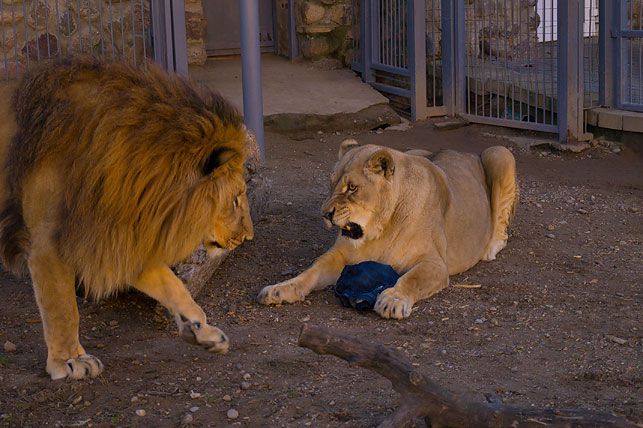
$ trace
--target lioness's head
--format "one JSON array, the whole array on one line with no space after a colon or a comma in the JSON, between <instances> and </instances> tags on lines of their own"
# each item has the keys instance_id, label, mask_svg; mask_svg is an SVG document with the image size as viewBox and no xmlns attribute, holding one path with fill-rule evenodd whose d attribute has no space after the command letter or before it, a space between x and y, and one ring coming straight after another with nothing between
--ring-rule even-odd
<instances>
[{"instance_id":1,"label":"lioness's head","mask_svg":"<svg viewBox=\"0 0 643 428\"><path fill-rule=\"evenodd\" d=\"M246 185L242 174L234 173L226 181L226 189L219 189L216 205L212 211L210 225L203 240L203 244L210 256L214 256L224 250L232 250L245 241L253 238L254 234L249 205L246 193ZM239 161L239 154L231 150L213 152L203 167L203 173L206 180L212 180L213 183L217 181L221 175L226 173L226 169L237 169L238 165L234 164Z\"/></svg>"},{"instance_id":2,"label":"lioness's head","mask_svg":"<svg viewBox=\"0 0 643 428\"><path fill-rule=\"evenodd\" d=\"M329 227L333 225L340 227L342 236L355 240L376 238L381 234L393 211L397 198L394 184L395 164L392 150L372 145L360 146L354 139L342 141L339 151L339 160L331 177L331 194L322 207L322 213L325 221Z\"/></svg>"}]
</instances>

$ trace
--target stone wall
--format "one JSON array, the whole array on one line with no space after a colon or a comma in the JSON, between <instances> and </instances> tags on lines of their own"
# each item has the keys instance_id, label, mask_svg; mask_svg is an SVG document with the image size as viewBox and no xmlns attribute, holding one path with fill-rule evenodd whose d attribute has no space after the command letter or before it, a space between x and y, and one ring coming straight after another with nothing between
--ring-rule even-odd
<instances>
[{"instance_id":1,"label":"stone wall","mask_svg":"<svg viewBox=\"0 0 643 428\"><path fill-rule=\"evenodd\" d=\"M148 0L125 0L121 2L105 0L86 0L67 2L60 0L0 0L0 78L8 74L11 78L29 62L66 52L89 52L121 55L131 60L135 58L139 61L143 58L144 46L149 40L148 33L151 26L151 19ZM151 56L150 46L146 44L145 49L147 56ZM5 70L5 57L7 65Z\"/></svg>"},{"instance_id":2,"label":"stone wall","mask_svg":"<svg viewBox=\"0 0 643 428\"><path fill-rule=\"evenodd\" d=\"M349 65L352 58L352 15L351 10L352 0L296 0L296 29L300 54L306 59L317 60L324 58L333 58L339 60L344 65Z\"/></svg>"},{"instance_id":3,"label":"stone wall","mask_svg":"<svg viewBox=\"0 0 643 428\"><path fill-rule=\"evenodd\" d=\"M202 0L185 0L185 13L187 44L187 56L189 64L194 64L201 65L205 64L207 58L205 42L207 23L203 9Z\"/></svg>"},{"instance_id":4,"label":"stone wall","mask_svg":"<svg viewBox=\"0 0 643 428\"><path fill-rule=\"evenodd\" d=\"M466 0L466 22L467 54L472 56L489 55L498 57L519 58L525 55L529 51L525 47L534 45L538 42L536 31L540 23L540 18L535 7L538 0L532 0L516 2L508 2L504 0ZM435 55L438 60L442 55L441 49L442 29L440 6L441 2L432 2L436 5L432 9L429 2L427 9L427 55L431 57Z\"/></svg>"}]
</instances>

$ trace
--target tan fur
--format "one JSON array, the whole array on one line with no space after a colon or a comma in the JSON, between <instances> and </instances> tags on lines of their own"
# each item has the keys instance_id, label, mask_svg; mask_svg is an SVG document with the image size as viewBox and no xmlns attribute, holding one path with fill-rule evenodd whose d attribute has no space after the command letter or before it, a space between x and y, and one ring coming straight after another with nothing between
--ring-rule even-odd
<instances>
[{"instance_id":1,"label":"tan fur","mask_svg":"<svg viewBox=\"0 0 643 428\"><path fill-rule=\"evenodd\" d=\"M302 300L312 291L334 284L345 266L371 260L391 265L401 276L395 286L380 293L374 309L383 317L400 319L409 316L415 303L436 293L448 285L449 276L465 271L481 260L492 260L506 244L508 227L518 196L515 161L510 151L503 147L491 147L478 156L447 150L433 155L429 152L413 150L407 153L372 145L357 147L351 140L341 144L338 162L331 177L331 194L321 208L327 222L350 232L360 228L364 234L356 240L340 234L334 246L308 269L294 278L262 289L257 299L264 304L289 303Z\"/></svg>"},{"instance_id":2,"label":"tan fur","mask_svg":"<svg viewBox=\"0 0 643 428\"><path fill-rule=\"evenodd\" d=\"M75 57L49 62L28 73L15 90L10 104L8 95L0 97L0 160L5 166L0 182L0 253L4 266L18 273L27 264L41 314L48 351L47 370L52 378L97 376L103 368L99 360L85 352L78 340L79 316L75 301L74 285L77 280L89 295L99 299L131 285L160 301L174 314L182 336L216 353L228 350L228 339L220 330L207 324L206 316L168 266L188 257L201 242L211 252L219 251L216 247L232 249L253 235L242 170L246 156L245 133L239 114L216 93L200 93L182 79L170 76L155 66L138 68L119 62L105 61L90 57Z\"/></svg>"}]
</instances>

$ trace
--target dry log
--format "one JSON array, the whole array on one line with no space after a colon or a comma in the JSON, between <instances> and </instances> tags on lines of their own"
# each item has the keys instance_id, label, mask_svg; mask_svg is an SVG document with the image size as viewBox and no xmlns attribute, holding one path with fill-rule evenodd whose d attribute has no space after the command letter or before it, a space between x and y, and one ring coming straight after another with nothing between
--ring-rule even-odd
<instances>
[{"instance_id":1,"label":"dry log","mask_svg":"<svg viewBox=\"0 0 643 428\"><path fill-rule=\"evenodd\" d=\"M320 327L304 324L299 339L299 345L310 349L319 354L330 354L346 360L351 364L371 370L390 380L394 389L401 394L401 407L378 426L383 427L404 427L418 417L423 417L430 428L459 427L525 428L546 427L566 428L579 427L632 427L641 426L609 414L580 409L564 410L523 408L505 405L498 402L479 402L454 395L426 377L400 353L384 346L360 340L346 335L342 335Z\"/></svg>"}]
</instances>

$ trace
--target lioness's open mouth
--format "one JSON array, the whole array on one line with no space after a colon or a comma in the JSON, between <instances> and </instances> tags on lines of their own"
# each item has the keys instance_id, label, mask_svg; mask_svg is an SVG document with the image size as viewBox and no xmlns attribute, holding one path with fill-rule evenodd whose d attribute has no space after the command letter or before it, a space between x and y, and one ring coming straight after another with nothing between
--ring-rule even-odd
<instances>
[{"instance_id":1,"label":"lioness's open mouth","mask_svg":"<svg viewBox=\"0 0 643 428\"><path fill-rule=\"evenodd\" d=\"M361 226L355 223L350 222L341 229L341 232L342 236L345 236L351 239L360 239L363 235L363 230Z\"/></svg>"}]
</instances>

